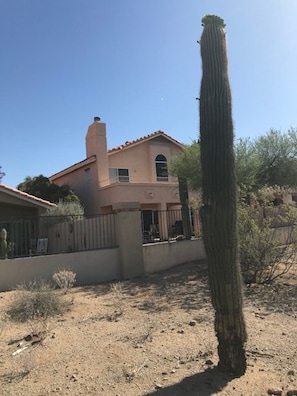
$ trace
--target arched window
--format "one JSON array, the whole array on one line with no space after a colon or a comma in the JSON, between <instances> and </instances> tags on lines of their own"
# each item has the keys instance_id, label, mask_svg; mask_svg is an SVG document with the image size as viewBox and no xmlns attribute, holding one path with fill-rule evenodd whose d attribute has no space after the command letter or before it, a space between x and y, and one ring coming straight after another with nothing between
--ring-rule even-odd
<instances>
[{"instance_id":1,"label":"arched window","mask_svg":"<svg viewBox=\"0 0 297 396\"><path fill-rule=\"evenodd\" d=\"M168 175L167 160L165 156L160 154L160 155L157 156L155 160L156 170L157 181L165 182L168 181Z\"/></svg>"}]
</instances>

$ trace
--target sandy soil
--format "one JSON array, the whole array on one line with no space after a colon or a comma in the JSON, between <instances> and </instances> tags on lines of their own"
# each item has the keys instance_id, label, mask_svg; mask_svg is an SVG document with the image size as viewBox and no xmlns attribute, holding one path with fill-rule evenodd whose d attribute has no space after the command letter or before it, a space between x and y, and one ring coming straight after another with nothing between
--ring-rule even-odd
<instances>
[{"instance_id":1,"label":"sandy soil","mask_svg":"<svg viewBox=\"0 0 297 396\"><path fill-rule=\"evenodd\" d=\"M1 396L86 395L126 396L154 395L158 396L205 395L239 395L258 396L270 394L297 395L297 274L292 272L289 277L271 286L255 286L244 289L245 312L248 334L248 341L246 346L248 365L246 374L240 378L233 378L217 370L217 344L213 328L213 314L207 284L206 263L198 262L180 266L165 272L135 280L118 283L72 288L65 297L72 301L71 309L61 317L52 319L45 324L41 322L18 324L2 321L0 352L0 392ZM20 339L32 332L38 332L46 329L44 340L13 356L19 348L12 340ZM0 293L0 309L4 312L16 292Z\"/></svg>"}]
</instances>

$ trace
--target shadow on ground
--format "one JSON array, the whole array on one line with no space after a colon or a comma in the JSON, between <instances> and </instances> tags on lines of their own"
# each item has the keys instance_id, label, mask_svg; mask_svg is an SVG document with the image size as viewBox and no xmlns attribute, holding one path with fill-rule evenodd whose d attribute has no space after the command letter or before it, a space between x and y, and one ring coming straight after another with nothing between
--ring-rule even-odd
<instances>
[{"instance_id":1,"label":"shadow on ground","mask_svg":"<svg viewBox=\"0 0 297 396\"><path fill-rule=\"evenodd\" d=\"M210 302L210 298L208 289L207 270L207 266L205 261L196 261L198 262L189 263L175 267L169 270L161 272L125 282L125 294L133 297L137 296L141 297L144 301L138 308L147 311L160 311L170 309L177 307L181 308L187 311L204 307ZM150 305L153 300L158 302L155 308ZM145 296L148 300L145 301Z\"/></svg>"},{"instance_id":2,"label":"shadow on ground","mask_svg":"<svg viewBox=\"0 0 297 396\"><path fill-rule=\"evenodd\" d=\"M207 276L207 265L205 261L198 261L177 266L171 269L153 274L133 279L120 282L123 295L127 301L132 298L138 309L149 312L159 312L178 307L188 311L208 306L211 310ZM111 283L120 283L116 281L92 286L85 286L76 290L90 295L101 296L112 292ZM139 303L136 302L139 296ZM156 305L153 301L157 301Z\"/></svg>"},{"instance_id":3,"label":"shadow on ground","mask_svg":"<svg viewBox=\"0 0 297 396\"><path fill-rule=\"evenodd\" d=\"M292 316L296 316L297 310L297 283L287 283L286 280L278 279L273 284L259 285L256 284L246 287L245 291L245 295L248 302L251 303L258 308L264 308L270 312L275 312L284 313Z\"/></svg>"},{"instance_id":4,"label":"shadow on ground","mask_svg":"<svg viewBox=\"0 0 297 396\"><path fill-rule=\"evenodd\" d=\"M146 394L143 396L185 396L183 395L192 396L209 396L214 394L220 391L234 378L223 373L219 371L217 367L214 367L203 372L195 374L189 377L184 378L181 382L167 387L162 388Z\"/></svg>"},{"instance_id":5,"label":"shadow on ground","mask_svg":"<svg viewBox=\"0 0 297 396\"><path fill-rule=\"evenodd\" d=\"M102 284L87 286L77 288L77 291L82 292L88 295L99 296L108 296L111 292L111 284L120 283L123 295L126 300L133 299L136 308L149 312L159 312L173 309L176 307L189 311L204 308L212 310L208 282L207 262L203 260L177 266L168 270L130 280L109 282ZM274 312L281 312L290 315L296 315L297 307L297 285L295 281L287 283L285 279L278 279L274 283L267 285L243 285L243 290L245 297L246 303L251 303L256 307L264 307L267 311Z\"/></svg>"}]
</instances>

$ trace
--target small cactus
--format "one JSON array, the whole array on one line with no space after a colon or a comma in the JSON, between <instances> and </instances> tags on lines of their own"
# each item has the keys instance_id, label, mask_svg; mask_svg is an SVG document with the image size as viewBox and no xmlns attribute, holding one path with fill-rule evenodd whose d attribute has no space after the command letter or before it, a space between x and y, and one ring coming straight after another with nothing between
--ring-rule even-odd
<instances>
[{"instance_id":1,"label":"small cactus","mask_svg":"<svg viewBox=\"0 0 297 396\"><path fill-rule=\"evenodd\" d=\"M5 228L2 228L0 232L0 258L2 259L6 259L7 257L7 232Z\"/></svg>"}]
</instances>

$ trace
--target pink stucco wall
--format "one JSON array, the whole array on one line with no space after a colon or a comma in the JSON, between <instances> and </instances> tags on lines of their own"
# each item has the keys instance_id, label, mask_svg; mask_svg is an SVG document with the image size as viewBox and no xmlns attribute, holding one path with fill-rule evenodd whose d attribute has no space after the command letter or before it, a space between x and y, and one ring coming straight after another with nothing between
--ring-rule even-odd
<instances>
[{"instance_id":1,"label":"pink stucco wall","mask_svg":"<svg viewBox=\"0 0 297 396\"><path fill-rule=\"evenodd\" d=\"M169 163L172 157L183 150L181 145L162 132L150 135L117 149L107 151L106 125L97 120L89 127L86 137L86 151L91 157L51 177L52 181L59 185L67 183L79 197L87 214L108 212L113 204L117 202L139 201L142 206L165 210L179 204L177 181L169 175L168 181L157 182L155 159L158 154L164 155ZM107 174L107 168L129 169L129 182L118 182L111 184Z\"/></svg>"}]
</instances>

